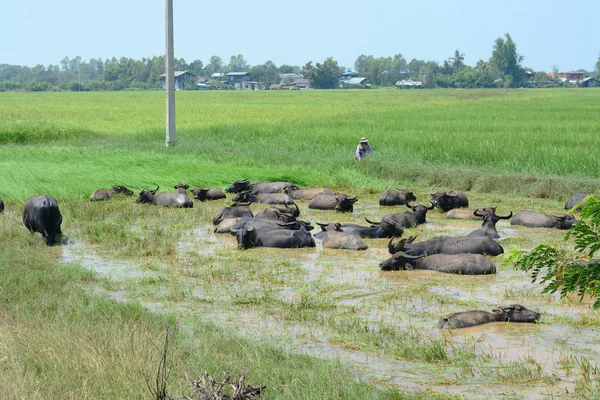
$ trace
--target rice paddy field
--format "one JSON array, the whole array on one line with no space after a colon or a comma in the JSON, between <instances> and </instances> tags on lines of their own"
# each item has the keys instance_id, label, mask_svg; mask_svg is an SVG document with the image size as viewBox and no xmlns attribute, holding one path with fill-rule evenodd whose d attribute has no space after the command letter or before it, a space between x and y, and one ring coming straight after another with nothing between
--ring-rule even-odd
<instances>
[{"instance_id":1,"label":"rice paddy field","mask_svg":"<svg viewBox=\"0 0 600 400\"><path fill-rule=\"evenodd\" d=\"M595 299L547 295L503 256L494 258L499 273L492 276L460 276L427 271L381 272L377 264L389 257L386 240L366 240L370 248L363 252L323 249L276 250L263 248L239 251L233 236L213 234L212 217L231 200L195 204L193 209L169 209L140 204L121 195L108 202L88 202L92 190L119 184L135 190L160 187L165 191L182 180L194 187L224 187L247 176L253 181L291 181L301 186L327 186L360 198L352 214L307 210L307 202L299 202L302 218L313 222L365 222L406 208L377 206L380 191L400 187L414 190L419 203L426 204L429 191L453 189L468 191L471 208L497 206L501 215L526 209L562 214L565 201L576 191L598 192L600 185L600 90L567 90L475 90L405 91L387 90L268 92L216 91L177 92L177 144L166 149L163 92L0 93L0 194L7 206L0 218L0 378L4 398L152 398L146 379L154 382L167 329L171 331L168 390L175 398L194 393L186 378L228 370L232 376L247 375L247 383L266 386L265 399L599 398L598 380L600 315L590 307ZM490 310L498 305L517 303L543 313L539 324L494 323L455 331L441 331L435 326L441 315L472 309ZM58 199L64 221L62 245L47 248L39 234L30 235L19 219L26 198L44 192ZM515 227L504 221L498 224L503 249L531 249L541 242L573 251L572 243L564 241L564 231ZM437 210L428 213L428 223L405 232L425 239L441 234L464 235L480 226L478 221L453 221ZM352 156L362 135L373 145L375 156L359 163Z\"/></svg>"}]
</instances>

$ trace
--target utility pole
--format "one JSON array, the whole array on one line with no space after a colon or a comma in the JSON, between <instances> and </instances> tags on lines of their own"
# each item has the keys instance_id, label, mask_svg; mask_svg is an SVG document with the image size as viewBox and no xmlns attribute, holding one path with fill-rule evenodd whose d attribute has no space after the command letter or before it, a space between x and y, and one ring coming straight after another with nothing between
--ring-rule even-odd
<instances>
[{"instance_id":1,"label":"utility pole","mask_svg":"<svg viewBox=\"0 0 600 400\"><path fill-rule=\"evenodd\" d=\"M173 0L166 0L166 74L165 78L166 86L166 146L174 145L176 141L175 106L174 79L174 67L173 22Z\"/></svg>"}]
</instances>

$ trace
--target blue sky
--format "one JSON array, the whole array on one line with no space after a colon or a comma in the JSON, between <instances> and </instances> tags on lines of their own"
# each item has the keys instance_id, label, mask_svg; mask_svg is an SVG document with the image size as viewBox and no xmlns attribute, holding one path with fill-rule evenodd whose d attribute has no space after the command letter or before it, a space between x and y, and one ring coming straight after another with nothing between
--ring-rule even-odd
<instances>
[{"instance_id":1,"label":"blue sky","mask_svg":"<svg viewBox=\"0 0 600 400\"><path fill-rule=\"evenodd\" d=\"M267 0L252 2L238 0L203 2L188 0L174 0L175 56L190 62L198 58L206 64L212 55L218 55L227 63L231 55L242 54L251 65L271 60L277 65L285 64L302 65L309 61L320 62L330 56L346 67L352 67L358 55L391 56L400 52L409 61L413 58L442 62L453 55L456 49L464 53L466 65L475 65L478 59L489 60L495 39L509 32L516 43L518 52L526 57L522 65L549 72L556 63L562 71L581 69L592 70L600 54L600 25L597 21L600 11L600 0L580 0L576 2L529 0L425 0L419 1L389 0L372 0L368 2L330 0L291 2ZM120 0L105 0L101 2L30 0L16 1L0 0L2 20L0 24L0 63L34 66L38 64L58 64L63 57L104 58L127 56L137 59L164 54L164 1Z\"/></svg>"}]
</instances>

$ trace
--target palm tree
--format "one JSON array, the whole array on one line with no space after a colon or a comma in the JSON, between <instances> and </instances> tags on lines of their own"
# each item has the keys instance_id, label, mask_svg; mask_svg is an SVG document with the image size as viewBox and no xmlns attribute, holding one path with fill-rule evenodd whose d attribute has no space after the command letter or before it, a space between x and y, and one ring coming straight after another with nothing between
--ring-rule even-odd
<instances>
[{"instance_id":1,"label":"palm tree","mask_svg":"<svg viewBox=\"0 0 600 400\"><path fill-rule=\"evenodd\" d=\"M454 57L449 58L449 62L450 60L452 62L453 70L455 73L461 70L464 66L464 53L460 53L460 51L459 50L455 50L455 52Z\"/></svg>"}]
</instances>

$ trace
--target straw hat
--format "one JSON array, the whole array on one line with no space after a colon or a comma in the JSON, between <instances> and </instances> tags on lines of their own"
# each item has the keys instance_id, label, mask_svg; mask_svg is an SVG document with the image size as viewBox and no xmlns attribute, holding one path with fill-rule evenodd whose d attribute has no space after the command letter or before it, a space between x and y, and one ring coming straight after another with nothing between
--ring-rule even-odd
<instances>
[{"instance_id":1,"label":"straw hat","mask_svg":"<svg viewBox=\"0 0 600 400\"><path fill-rule=\"evenodd\" d=\"M362 137L360 141L360 143L368 143L368 139L367 141L366 137Z\"/></svg>"}]
</instances>

